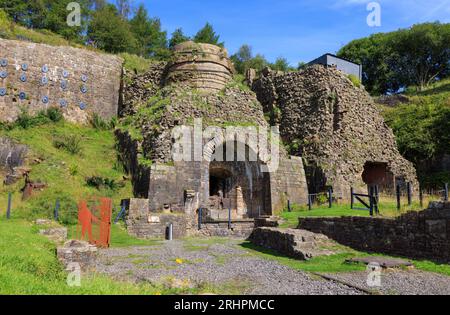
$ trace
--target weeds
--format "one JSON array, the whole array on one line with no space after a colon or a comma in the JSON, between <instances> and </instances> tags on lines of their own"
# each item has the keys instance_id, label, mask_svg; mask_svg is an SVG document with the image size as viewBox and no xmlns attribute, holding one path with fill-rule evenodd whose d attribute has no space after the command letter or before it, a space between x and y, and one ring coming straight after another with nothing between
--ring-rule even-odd
<instances>
[{"instance_id":1,"label":"weeds","mask_svg":"<svg viewBox=\"0 0 450 315\"><path fill-rule=\"evenodd\" d=\"M81 144L81 139L79 136L75 135L62 135L64 136L59 136L53 139L53 146L58 149L62 149L68 152L73 155L78 154L82 151Z\"/></svg>"}]
</instances>

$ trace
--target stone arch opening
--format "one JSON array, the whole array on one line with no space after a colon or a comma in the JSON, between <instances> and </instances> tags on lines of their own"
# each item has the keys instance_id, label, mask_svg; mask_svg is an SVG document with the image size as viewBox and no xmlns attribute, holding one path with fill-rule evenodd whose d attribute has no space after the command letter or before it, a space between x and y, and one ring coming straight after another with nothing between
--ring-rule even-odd
<instances>
[{"instance_id":1,"label":"stone arch opening","mask_svg":"<svg viewBox=\"0 0 450 315\"><path fill-rule=\"evenodd\" d=\"M365 184L369 186L373 186L377 185L380 190L387 191L393 191L394 187L394 177L393 173L389 170L388 163L384 162L377 162L367 161L364 166L364 170L362 174L362 178Z\"/></svg>"},{"instance_id":2,"label":"stone arch opening","mask_svg":"<svg viewBox=\"0 0 450 315\"><path fill-rule=\"evenodd\" d=\"M210 190L210 196L216 196L220 197L229 198L232 189L231 182L233 174L229 170L219 167L215 167L210 164L209 176Z\"/></svg>"},{"instance_id":3,"label":"stone arch opening","mask_svg":"<svg viewBox=\"0 0 450 315\"><path fill-rule=\"evenodd\" d=\"M247 145L239 144L241 148L245 148L245 155L239 157L236 148L239 148L237 141L231 142L221 142L217 139L212 141L206 146L208 154L205 159L207 164L208 174L207 178L208 206L208 213L211 219L220 220L228 219L228 213L230 209L233 220L259 217L260 215L271 215L270 178L270 174L261 172L261 167L264 163L259 158L255 152ZM227 150L230 146L234 146L234 158L230 158L229 151L227 156ZM217 152L223 152L223 156L219 157L220 153Z\"/></svg>"}]
</instances>

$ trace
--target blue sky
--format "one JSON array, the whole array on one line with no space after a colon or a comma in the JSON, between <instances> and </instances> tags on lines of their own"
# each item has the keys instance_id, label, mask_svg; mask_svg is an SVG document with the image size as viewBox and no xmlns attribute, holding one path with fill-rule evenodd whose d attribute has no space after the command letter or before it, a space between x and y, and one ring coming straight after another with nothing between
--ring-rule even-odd
<instances>
[{"instance_id":1,"label":"blue sky","mask_svg":"<svg viewBox=\"0 0 450 315\"><path fill-rule=\"evenodd\" d=\"M261 53L272 62L279 56L286 57L294 67L301 61L307 62L326 52L334 53L351 40L375 33L391 31L418 23L432 21L450 22L450 0L419 0L415 1L397 0L381 0L377 1L381 6L381 27L369 27L365 21L369 12L366 7L370 0L326 0L320 1L306 0L150 0L132 0L133 5L145 4L150 16L160 17L163 27L169 34L181 26L186 34L193 35L208 21L212 24L221 37L230 53L234 53L244 43L251 45L254 53Z\"/></svg>"}]
</instances>

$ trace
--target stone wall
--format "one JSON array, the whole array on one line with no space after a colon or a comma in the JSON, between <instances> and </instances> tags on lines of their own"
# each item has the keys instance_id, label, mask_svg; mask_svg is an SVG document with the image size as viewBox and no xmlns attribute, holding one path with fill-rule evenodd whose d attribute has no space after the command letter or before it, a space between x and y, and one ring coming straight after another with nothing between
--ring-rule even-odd
<instances>
[{"instance_id":1,"label":"stone wall","mask_svg":"<svg viewBox=\"0 0 450 315\"><path fill-rule=\"evenodd\" d=\"M410 212L394 219L388 218L352 217L330 218L300 218L298 228L318 233L322 233L336 241L344 245L360 250L416 258L422 258L450 262L450 202L445 203L431 203L429 208L420 212Z\"/></svg>"},{"instance_id":2,"label":"stone wall","mask_svg":"<svg viewBox=\"0 0 450 315\"><path fill-rule=\"evenodd\" d=\"M303 163L301 158L293 156L288 157L290 158L281 158L279 166L276 172L270 174L271 197L272 211L271 215L286 208L288 200L293 204L307 204L308 194L308 190L304 168Z\"/></svg>"},{"instance_id":3,"label":"stone wall","mask_svg":"<svg viewBox=\"0 0 450 315\"><path fill-rule=\"evenodd\" d=\"M187 226L186 217L182 214L149 212L149 199L130 199L130 200L125 219L128 233L133 236L143 239L156 238L166 238L167 228L171 222L173 225L173 238L181 238L187 235Z\"/></svg>"},{"instance_id":4,"label":"stone wall","mask_svg":"<svg viewBox=\"0 0 450 315\"><path fill-rule=\"evenodd\" d=\"M310 191L314 193L324 191L327 186L332 186L337 195L347 196L351 186L366 190L366 184L380 184L380 188L392 191L396 183L403 184L408 181L412 183L414 188L418 188L415 170L412 164L403 158L398 151L392 130L386 125L378 109L370 96L363 87L354 86L347 76L336 69L315 65L298 72L282 73L265 70L259 79L253 82L253 88L266 113L270 114L272 124L279 124L282 139L289 149L290 154L303 157ZM365 183L362 178L366 163L376 163L387 166L385 175L379 177L379 182Z\"/></svg>"},{"instance_id":5,"label":"stone wall","mask_svg":"<svg viewBox=\"0 0 450 315\"><path fill-rule=\"evenodd\" d=\"M136 113L137 108L141 105L144 104L162 88L164 84L167 65L167 62L153 62L150 66L144 73L140 74L124 70L123 88L123 92L121 95L119 113L120 116L132 115Z\"/></svg>"},{"instance_id":6,"label":"stone wall","mask_svg":"<svg viewBox=\"0 0 450 315\"><path fill-rule=\"evenodd\" d=\"M271 227L259 227L254 230L249 237L249 241L258 246L277 251L278 252L291 257L303 260L307 260L316 256L333 254L329 251L322 249L328 242L328 238L324 235L310 232L305 230L293 229L283 229Z\"/></svg>"},{"instance_id":7,"label":"stone wall","mask_svg":"<svg viewBox=\"0 0 450 315\"><path fill-rule=\"evenodd\" d=\"M231 225L231 230L228 226L228 222L224 221L218 222L205 223L201 225L201 230L192 229L191 234L199 236L214 237L229 237L242 238L247 239L252 232L254 228L254 220L249 220L247 221L243 220L241 221L233 221Z\"/></svg>"},{"instance_id":8,"label":"stone wall","mask_svg":"<svg viewBox=\"0 0 450 315\"><path fill-rule=\"evenodd\" d=\"M53 46L13 40L0 39L0 78L0 88L5 89L6 95L0 97L0 121L13 122L20 113L20 109L24 108L33 114L52 106L61 107L66 120L82 123L86 122L92 113L96 113L104 119L109 119L117 115L123 62L121 58L111 55L97 53L92 51L65 46Z\"/></svg>"}]
</instances>

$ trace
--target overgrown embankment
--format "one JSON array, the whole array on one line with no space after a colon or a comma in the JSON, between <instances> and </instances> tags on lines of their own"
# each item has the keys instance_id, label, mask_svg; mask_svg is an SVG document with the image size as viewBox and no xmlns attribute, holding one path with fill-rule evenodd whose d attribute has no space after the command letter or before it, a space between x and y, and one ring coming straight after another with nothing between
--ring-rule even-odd
<instances>
[{"instance_id":1,"label":"overgrown embankment","mask_svg":"<svg viewBox=\"0 0 450 315\"><path fill-rule=\"evenodd\" d=\"M114 134L109 123L103 122L99 118L93 119L90 126L83 126L72 124L63 120L55 110L55 114L43 113L33 118L24 113L14 125L0 127L0 137L7 137L30 148L25 163L31 170L29 177L30 181L44 183L47 187L40 191L35 191L29 199L23 201L21 190L24 185L24 179L20 179L15 184L7 186L3 184L0 188L0 216L4 216L7 203L7 195L10 191L13 197L11 214L13 218L22 218L30 220L37 218L51 218L55 207L56 199L60 201L60 219L63 223L71 224L76 222L77 204L80 199L86 199L92 196L104 196L112 198L115 206L119 205L121 199L128 198L132 195L131 184L117 159Z\"/></svg>"},{"instance_id":2,"label":"overgrown embankment","mask_svg":"<svg viewBox=\"0 0 450 315\"><path fill-rule=\"evenodd\" d=\"M381 108L387 124L393 129L399 149L402 155L416 165L418 171L419 179L425 188L431 188L442 189L443 182L450 182L450 80L448 79L436 83L422 91L418 92L413 88L407 90L405 94L400 97L397 96L389 98ZM402 101L395 101L390 104L389 99L399 99Z\"/></svg>"}]
</instances>

